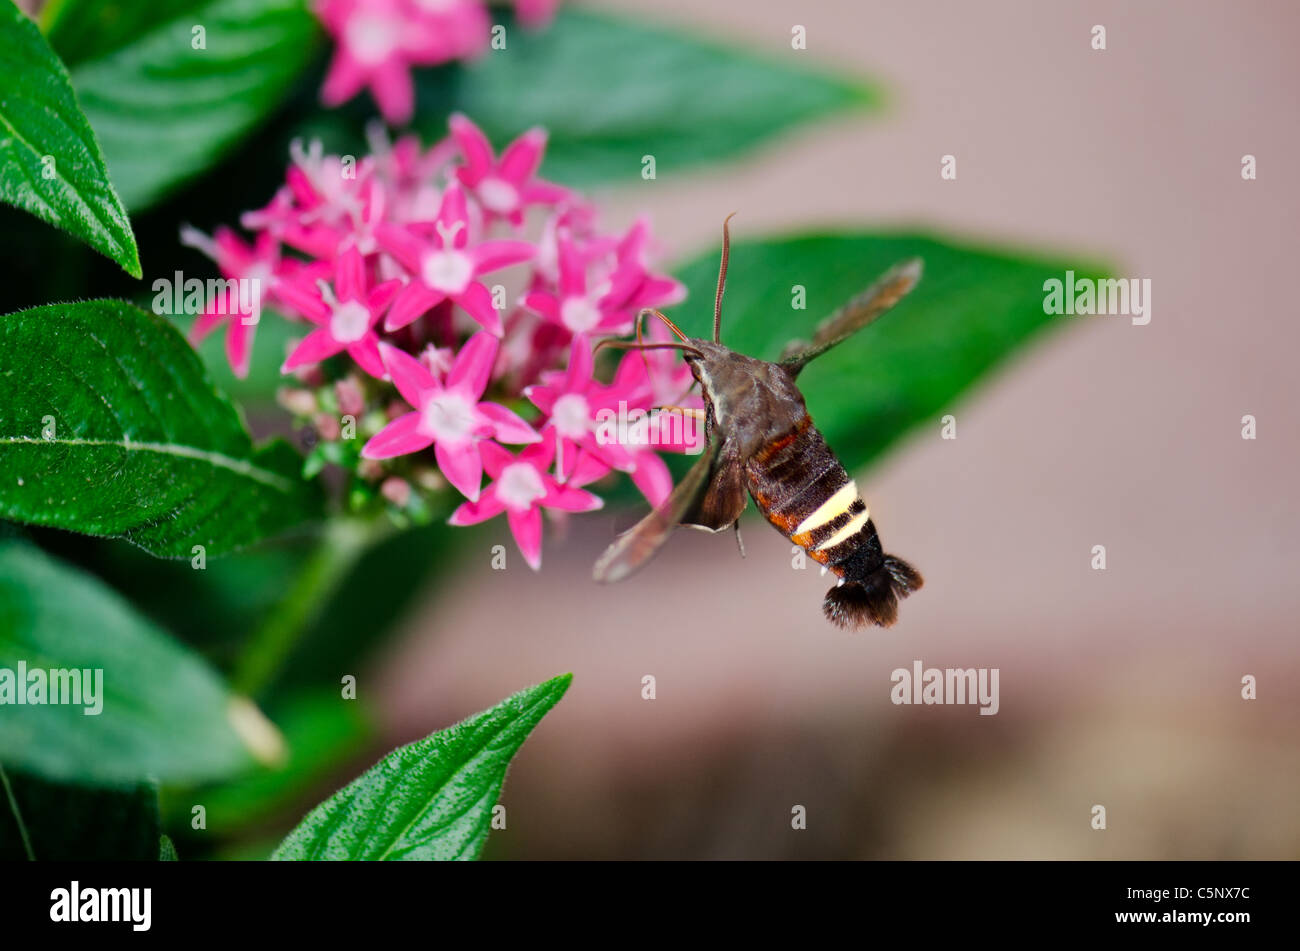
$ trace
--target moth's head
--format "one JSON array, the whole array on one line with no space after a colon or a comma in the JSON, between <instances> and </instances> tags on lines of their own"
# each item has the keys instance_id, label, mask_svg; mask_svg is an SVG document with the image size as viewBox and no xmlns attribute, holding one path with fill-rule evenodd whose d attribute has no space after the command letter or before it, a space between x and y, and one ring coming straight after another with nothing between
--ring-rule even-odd
<instances>
[{"instance_id":1,"label":"moth's head","mask_svg":"<svg viewBox=\"0 0 1300 951\"><path fill-rule=\"evenodd\" d=\"M687 363L693 366L697 364L706 365L723 361L733 353L724 345L700 338L687 338L682 352Z\"/></svg>"},{"instance_id":2,"label":"moth's head","mask_svg":"<svg viewBox=\"0 0 1300 951\"><path fill-rule=\"evenodd\" d=\"M715 378L724 373L728 365L734 362L736 355L722 344L699 338L688 338L682 350L683 357L695 377L703 383L705 377Z\"/></svg>"},{"instance_id":3,"label":"moth's head","mask_svg":"<svg viewBox=\"0 0 1300 951\"><path fill-rule=\"evenodd\" d=\"M747 386L756 381L766 381L770 376L772 365L737 352L722 344L703 339L689 338L682 352L691 372L710 396L715 396L719 391L734 392Z\"/></svg>"}]
</instances>

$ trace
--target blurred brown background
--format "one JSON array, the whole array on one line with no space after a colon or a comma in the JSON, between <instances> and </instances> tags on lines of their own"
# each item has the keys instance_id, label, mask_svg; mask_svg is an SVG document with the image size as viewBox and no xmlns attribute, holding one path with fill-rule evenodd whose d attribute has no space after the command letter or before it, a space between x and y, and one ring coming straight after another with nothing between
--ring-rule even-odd
<instances>
[{"instance_id":1,"label":"blurred brown background","mask_svg":"<svg viewBox=\"0 0 1300 951\"><path fill-rule=\"evenodd\" d=\"M936 418L859 479L889 549L914 561L927 577L893 629L847 636L822 621L819 605L828 580L791 569L788 543L759 521L748 525L744 561L729 538L681 532L653 565L621 587L597 588L590 565L629 512L576 518L566 536L549 527L542 573L523 568L501 520L485 540L510 548L511 569L490 572L488 550L464 550L462 567L431 588L373 678L389 747L448 724L527 684L572 669L573 688L524 748L506 784L509 830L493 834L490 857L1300 858L1297 602L1300 326L1291 287L1297 243L1297 7L1285 2L745 2L619 0L604 5L767 52L877 79L891 93L888 111L812 125L738 165L609 192L617 225L644 209L677 257L715 246L720 220L736 208L738 237L821 226L921 226L944 234L1115 261L1119 275L1152 279L1152 323L1073 318L954 406L959 438L945 442ZM973 707L891 705L889 671L919 659L928 666L1001 668L1001 712L982 718ZM942 154L957 155L958 181L939 180ZM1090 50L1091 25L1107 26L1108 50ZM1258 156L1258 181L1240 179L1244 153ZM789 49L794 23L807 26L808 50ZM1259 699L1240 699L1242 675L1258 677ZM808 808L807 831L790 829L792 805ZM1107 830L1089 828L1092 804L1107 807ZM1094 544L1106 545L1108 570L1089 568ZM1257 416L1258 440L1242 440L1240 418ZM644 674L657 677L657 700L640 699Z\"/></svg>"}]
</instances>

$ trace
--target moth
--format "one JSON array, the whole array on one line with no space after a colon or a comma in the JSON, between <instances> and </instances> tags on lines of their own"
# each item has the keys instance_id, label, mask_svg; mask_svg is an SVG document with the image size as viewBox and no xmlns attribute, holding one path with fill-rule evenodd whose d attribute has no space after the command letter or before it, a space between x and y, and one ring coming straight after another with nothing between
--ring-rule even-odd
<instances>
[{"instance_id":1,"label":"moth","mask_svg":"<svg viewBox=\"0 0 1300 951\"><path fill-rule=\"evenodd\" d=\"M738 521L750 496L772 525L840 579L826 594L822 610L831 622L847 630L895 622L898 602L923 585L922 576L903 559L885 554L867 506L858 489L811 420L795 380L806 365L883 315L916 285L922 272L920 258L900 263L820 324L810 342L791 341L778 362L766 362L733 351L720 342L721 310L729 256L729 217L723 226L723 242L715 302L712 340L687 337L666 316L651 310L638 315L638 336L646 312L664 321L679 342L641 343L605 341L621 349L678 348L703 392L706 450L666 500L609 546L593 568L598 582L615 582L628 576L652 558L678 524L718 532L734 527L739 541Z\"/></svg>"}]
</instances>

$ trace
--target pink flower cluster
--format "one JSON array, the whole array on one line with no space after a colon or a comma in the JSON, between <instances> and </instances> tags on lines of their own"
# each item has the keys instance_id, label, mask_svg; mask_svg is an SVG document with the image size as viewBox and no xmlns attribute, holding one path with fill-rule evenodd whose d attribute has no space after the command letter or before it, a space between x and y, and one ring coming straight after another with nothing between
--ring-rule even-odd
<instances>
[{"instance_id":1,"label":"pink flower cluster","mask_svg":"<svg viewBox=\"0 0 1300 951\"><path fill-rule=\"evenodd\" d=\"M323 103L335 107L368 87L386 121L395 125L409 121L415 107L411 67L430 66L480 55L488 47L492 27L484 0L315 0L313 10L335 42L334 55L321 92ZM515 0L517 17L526 26L540 26L550 21L560 0Z\"/></svg>"},{"instance_id":2,"label":"pink flower cluster","mask_svg":"<svg viewBox=\"0 0 1300 951\"><path fill-rule=\"evenodd\" d=\"M651 232L643 219L623 233L608 234L596 225L596 209L581 196L538 177L547 135L532 129L497 154L479 128L460 114L450 120L450 136L425 151L414 137L374 143L374 153L355 162L295 143L285 184L264 208L244 214L240 223L255 236L249 243L224 226L210 239L188 228L181 238L212 255L224 279L258 279L264 305L304 325L305 335L293 345L281 369L301 383L341 394L332 404L362 420L358 438L367 437L356 461L358 477L383 484L386 499L401 503L411 487L395 474L418 458L465 498L449 521L464 526L505 513L520 550L534 569L540 564L543 509L559 513L595 510L603 501L585 487L615 471L627 474L653 505L672 490L668 467L654 449L686 451L685 441L598 439L602 417L690 403L691 372L673 350L628 351L607 384L595 378L594 342L632 332L639 311L680 302L684 287L650 267ZM224 324L228 361L239 376L248 372L254 329L231 296L210 303L193 328L196 341ZM338 438L337 419L316 427L323 439ZM296 408L316 405L311 394L298 389ZM667 332L651 320L650 341L663 341Z\"/></svg>"}]
</instances>

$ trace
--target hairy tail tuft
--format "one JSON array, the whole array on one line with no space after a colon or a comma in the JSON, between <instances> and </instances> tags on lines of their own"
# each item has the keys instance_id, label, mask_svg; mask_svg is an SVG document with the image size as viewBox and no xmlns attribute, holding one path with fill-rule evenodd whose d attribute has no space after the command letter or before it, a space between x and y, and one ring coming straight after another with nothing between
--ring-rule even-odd
<instances>
[{"instance_id":1,"label":"hairy tail tuft","mask_svg":"<svg viewBox=\"0 0 1300 951\"><path fill-rule=\"evenodd\" d=\"M901 559L886 555L880 568L864 578L847 580L828 591L823 606L824 613L831 622L844 629L858 629L871 624L887 627L896 621L898 601L923 586L923 578L913 567Z\"/></svg>"}]
</instances>

